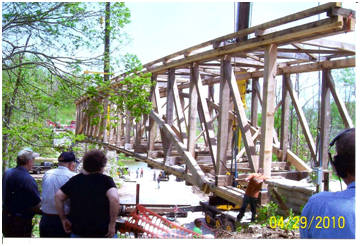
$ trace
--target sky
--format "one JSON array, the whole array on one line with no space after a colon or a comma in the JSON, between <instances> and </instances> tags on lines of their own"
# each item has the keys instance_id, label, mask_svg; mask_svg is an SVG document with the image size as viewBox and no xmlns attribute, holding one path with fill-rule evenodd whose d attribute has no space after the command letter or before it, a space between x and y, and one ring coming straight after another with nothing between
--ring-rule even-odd
<instances>
[{"instance_id":1,"label":"sky","mask_svg":"<svg viewBox=\"0 0 360 246\"><path fill-rule=\"evenodd\" d=\"M127 48L128 52L136 54L142 62L144 64L178 51L209 40L234 32L234 9L235 7L234 2L228 1L195 2L189 1L176 2L172 1L162 2L154 2L150 1L146 2L130 1L132 2L125 2L131 13L131 23L127 25L126 31L132 40L130 44ZM252 18L250 26L254 26L260 24L294 13L317 6L318 2L313 1L293 2L272 2L255 1L252 6ZM343 3L343 8L350 8L354 9L358 5L353 2L347 1ZM354 37L354 34L347 34L346 38L349 40L349 36Z\"/></svg>"}]
</instances>

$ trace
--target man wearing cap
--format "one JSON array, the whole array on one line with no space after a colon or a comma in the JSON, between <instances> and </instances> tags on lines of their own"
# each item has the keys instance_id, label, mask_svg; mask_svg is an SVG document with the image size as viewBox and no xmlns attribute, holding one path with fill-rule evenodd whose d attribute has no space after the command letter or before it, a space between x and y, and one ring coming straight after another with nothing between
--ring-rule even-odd
<instances>
[{"instance_id":1,"label":"man wearing cap","mask_svg":"<svg viewBox=\"0 0 360 246\"><path fill-rule=\"evenodd\" d=\"M40 213L40 196L36 182L34 178L29 173L33 166L35 158L39 156L39 154L34 152L29 148L25 148L18 153L17 158L17 165L15 168L11 168L6 171L3 177L3 185L2 189L3 195L3 213L2 211L3 219L2 223L3 229L3 237L31 237L32 229L32 219L35 213Z\"/></svg>"},{"instance_id":2,"label":"man wearing cap","mask_svg":"<svg viewBox=\"0 0 360 246\"><path fill-rule=\"evenodd\" d=\"M55 207L55 195L59 188L65 184L69 179L75 175L74 171L76 167L76 163L77 161L74 152L62 152L58 158L58 168L49 170L44 174L42 184L42 196L41 209L43 213L40 223L40 237L69 237L69 234L65 233L62 224ZM68 214L70 209L69 205L69 201L65 201L65 214Z\"/></svg>"}]
</instances>

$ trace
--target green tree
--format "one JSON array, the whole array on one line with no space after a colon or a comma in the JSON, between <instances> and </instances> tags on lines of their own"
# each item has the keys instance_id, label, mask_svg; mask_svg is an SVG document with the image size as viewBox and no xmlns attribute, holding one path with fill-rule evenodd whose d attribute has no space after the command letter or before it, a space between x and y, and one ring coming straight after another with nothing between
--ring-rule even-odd
<instances>
[{"instance_id":1,"label":"green tree","mask_svg":"<svg viewBox=\"0 0 360 246\"><path fill-rule=\"evenodd\" d=\"M83 75L82 71L86 69L99 71L103 64L104 50L99 48L103 46L104 34L103 22L105 14L105 3L25 2L4 2L2 6L2 68L3 98L2 102L3 114L3 167L14 165L14 157L19 149L24 146L31 146L37 151L44 155L53 153L52 142L55 136L52 130L46 126L46 120L65 122L75 118L75 107L74 102L76 98L88 91L88 87L96 84L94 75ZM117 51L120 45L127 45L126 34L121 30L130 20L130 13L125 4L116 2L111 4L111 32L110 39L114 41L111 52L113 58L122 57ZM124 65L120 59L111 59L111 70L124 70L129 65Z\"/></svg>"}]
</instances>

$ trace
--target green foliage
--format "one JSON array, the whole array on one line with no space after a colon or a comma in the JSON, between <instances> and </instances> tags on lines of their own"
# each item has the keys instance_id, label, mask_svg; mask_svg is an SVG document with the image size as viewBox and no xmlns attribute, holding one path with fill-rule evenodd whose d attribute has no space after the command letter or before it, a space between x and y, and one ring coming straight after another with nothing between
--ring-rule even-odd
<instances>
[{"instance_id":1,"label":"green foliage","mask_svg":"<svg viewBox=\"0 0 360 246\"><path fill-rule=\"evenodd\" d=\"M8 166L14 166L16 153L25 146L31 147L43 156L53 157L61 148L53 148L53 140L64 136L55 136L51 128L46 125L47 120L63 124L68 124L76 118L74 101L87 91L96 94L98 84L94 84L92 76L80 76L85 69L100 71L103 67L103 39L105 30L101 20L104 16L105 3L87 2L3 2L2 7L3 20L2 25L2 71L3 98L2 102L3 118L3 169ZM111 48L110 52L112 56L111 67L117 70L126 67L119 58L121 54L117 51L128 42L126 36L122 29L130 20L130 12L123 2L111 3ZM76 136L69 134L70 142L83 140L85 136ZM97 75L97 81L103 80L101 76ZM137 61L133 55L131 63ZM99 87L105 87L110 85L106 84ZM87 57L83 54L92 54ZM137 101L134 107L141 102Z\"/></svg>"},{"instance_id":2,"label":"green foliage","mask_svg":"<svg viewBox=\"0 0 360 246\"><path fill-rule=\"evenodd\" d=\"M109 82L105 81L98 75L90 75L83 78L90 82L94 85L89 87L86 94L90 99L87 110L87 114L90 116L92 125L97 125L102 127L102 123L101 119L105 120L108 116L102 100L107 99L109 104L116 105L115 115L124 113L128 111L133 118L138 122L143 114L149 114L152 108L152 103L149 102L150 90L154 84L151 80L151 73L141 73L142 65L136 56L127 54L124 59L126 71L125 73L127 76L115 86ZM112 123L111 127L116 127L117 124ZM115 118L111 121L114 122Z\"/></svg>"},{"instance_id":3,"label":"green foliage","mask_svg":"<svg viewBox=\"0 0 360 246\"><path fill-rule=\"evenodd\" d=\"M33 226L32 233L32 237L39 238L40 238L40 234L39 225L41 219L41 215L36 214L33 218L32 221Z\"/></svg>"},{"instance_id":4,"label":"green foliage","mask_svg":"<svg viewBox=\"0 0 360 246\"><path fill-rule=\"evenodd\" d=\"M264 226L267 225L268 221L271 216L278 216L278 208L279 210L278 204L277 204L272 201L271 200L268 204L264 204L266 205L260 207L257 213L256 223L260 224Z\"/></svg>"},{"instance_id":5,"label":"green foliage","mask_svg":"<svg viewBox=\"0 0 360 246\"><path fill-rule=\"evenodd\" d=\"M124 161L134 160L135 159L131 157L127 157L124 153L120 153L118 156L118 159Z\"/></svg>"}]
</instances>

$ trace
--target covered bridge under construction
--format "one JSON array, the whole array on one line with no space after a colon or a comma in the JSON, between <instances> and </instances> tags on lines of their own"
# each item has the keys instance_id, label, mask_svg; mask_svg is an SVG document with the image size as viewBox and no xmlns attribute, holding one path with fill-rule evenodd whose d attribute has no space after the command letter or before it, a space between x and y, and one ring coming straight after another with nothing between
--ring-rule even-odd
<instances>
[{"instance_id":1,"label":"covered bridge under construction","mask_svg":"<svg viewBox=\"0 0 360 246\"><path fill-rule=\"evenodd\" d=\"M199 44L159 59L144 65L144 72L152 72L152 80L156 82L151 91L151 101L154 108L149 115L144 115L138 124L125 112L118 112L115 105L111 105L106 98L98 98L105 108L100 125L90 125L90 117L87 113L89 98L84 96L76 101L77 111L76 134L86 134L86 141L101 144L106 148L127 154L185 180L187 184L198 186L203 192L212 194L234 204L241 204L244 192L241 187L233 185L236 179L249 172L256 172L260 167L266 176L284 176L284 180L270 180L261 194L262 201L266 201L271 190L288 189L288 196L295 196L295 191L300 192L302 197L298 203L295 199L286 199L287 206L298 210L315 190L298 181L311 173L314 166L323 172L324 190L329 189L328 152L330 125L330 97L333 97L344 124L344 128L353 127L352 121L336 89L331 73L332 69L355 67L355 45L327 40L323 38L355 30L355 11L341 8L340 3L328 3L255 26ZM306 73L320 70L322 74L320 96L321 101L318 142L314 140L297 95L293 87L292 74ZM312 165L306 163L289 149L289 114L291 105L295 110L310 153ZM281 113L281 128L279 137L274 127L274 115L278 109ZM281 84L282 99L276 106L276 82ZM234 160L234 148L239 142L234 140L234 134L241 136L241 146ZM251 105L245 105L244 97L247 93L251 98ZM116 86L126 75L117 77L112 80ZM107 112L117 120L105 121ZM261 125L258 125L258 112L261 112ZM275 153L277 160L273 161ZM119 90L125 89L118 86Z\"/></svg>"}]
</instances>

